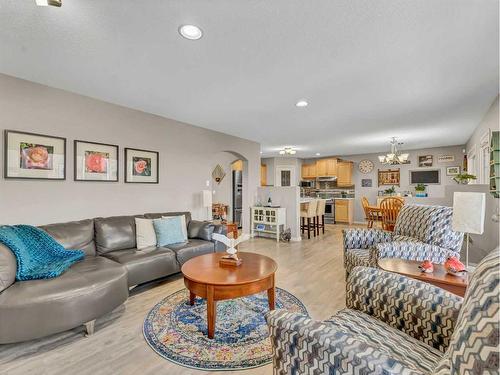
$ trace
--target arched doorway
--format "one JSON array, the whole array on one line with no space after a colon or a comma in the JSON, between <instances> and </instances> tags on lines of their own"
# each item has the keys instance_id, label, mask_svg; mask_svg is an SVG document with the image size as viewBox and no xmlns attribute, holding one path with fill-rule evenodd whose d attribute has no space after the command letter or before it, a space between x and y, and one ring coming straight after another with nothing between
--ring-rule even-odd
<instances>
[{"instance_id":1,"label":"arched doorway","mask_svg":"<svg viewBox=\"0 0 500 375\"><path fill-rule=\"evenodd\" d=\"M227 150L214 153L212 164L212 170L219 164L225 172L225 177L219 184L212 179L213 202L228 205L228 211L227 220L233 222L238 222L244 233L248 233L249 229L249 208L252 203L249 190L248 163L248 159L240 153L233 151Z\"/></svg>"}]
</instances>

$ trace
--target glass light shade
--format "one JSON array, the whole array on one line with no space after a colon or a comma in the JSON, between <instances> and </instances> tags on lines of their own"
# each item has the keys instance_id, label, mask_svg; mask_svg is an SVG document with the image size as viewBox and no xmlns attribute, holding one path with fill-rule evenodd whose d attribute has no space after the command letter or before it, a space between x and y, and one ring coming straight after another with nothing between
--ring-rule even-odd
<instances>
[{"instance_id":1,"label":"glass light shade","mask_svg":"<svg viewBox=\"0 0 500 375\"><path fill-rule=\"evenodd\" d=\"M379 161L382 163L384 163L386 159L386 157L382 155L378 156Z\"/></svg>"},{"instance_id":2,"label":"glass light shade","mask_svg":"<svg viewBox=\"0 0 500 375\"><path fill-rule=\"evenodd\" d=\"M296 154L296 150L291 150L290 149L289 154L293 155Z\"/></svg>"},{"instance_id":3,"label":"glass light shade","mask_svg":"<svg viewBox=\"0 0 500 375\"><path fill-rule=\"evenodd\" d=\"M184 25L179 28L179 33L185 38L191 40L197 40L201 38L203 34L200 28L194 25Z\"/></svg>"},{"instance_id":4,"label":"glass light shade","mask_svg":"<svg viewBox=\"0 0 500 375\"><path fill-rule=\"evenodd\" d=\"M407 161L409 157L409 154L407 153L403 154L400 155L400 160L405 161Z\"/></svg>"},{"instance_id":5,"label":"glass light shade","mask_svg":"<svg viewBox=\"0 0 500 375\"><path fill-rule=\"evenodd\" d=\"M279 153L280 155L284 155L285 154L285 150L280 150Z\"/></svg>"}]
</instances>

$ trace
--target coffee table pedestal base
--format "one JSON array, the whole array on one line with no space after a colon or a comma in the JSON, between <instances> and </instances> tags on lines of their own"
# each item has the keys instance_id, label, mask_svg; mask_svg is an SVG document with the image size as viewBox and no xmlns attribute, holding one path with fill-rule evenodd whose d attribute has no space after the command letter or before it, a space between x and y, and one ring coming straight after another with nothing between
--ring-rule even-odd
<instances>
[{"instance_id":1,"label":"coffee table pedestal base","mask_svg":"<svg viewBox=\"0 0 500 375\"><path fill-rule=\"evenodd\" d=\"M193 306L196 295L207 300L207 314L208 338L213 339L215 331L216 313L216 305L218 301L237 298L259 293L267 290L269 309L275 310L275 290L274 273L268 277L254 282L244 284L232 285L219 285L200 283L184 278L185 287L190 291L189 302Z\"/></svg>"}]
</instances>

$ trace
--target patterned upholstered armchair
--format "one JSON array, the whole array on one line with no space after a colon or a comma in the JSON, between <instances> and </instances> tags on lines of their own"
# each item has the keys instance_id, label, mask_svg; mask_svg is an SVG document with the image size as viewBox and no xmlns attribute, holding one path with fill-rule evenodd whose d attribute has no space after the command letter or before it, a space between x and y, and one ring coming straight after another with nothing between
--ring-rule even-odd
<instances>
[{"instance_id":1,"label":"patterned upholstered armchair","mask_svg":"<svg viewBox=\"0 0 500 375\"><path fill-rule=\"evenodd\" d=\"M373 268L355 267L348 280L347 291L347 307L326 321L314 321L307 317L281 310L270 311L266 316L270 331L274 357L273 361L275 374L299 374L303 375L340 374L483 375L499 374L499 334L500 252L496 250L490 254L479 264L472 277L464 299L426 283Z\"/></svg>"},{"instance_id":2,"label":"patterned upholstered armchair","mask_svg":"<svg viewBox=\"0 0 500 375\"><path fill-rule=\"evenodd\" d=\"M344 245L344 266L347 276L355 266L363 266L376 267L378 258L400 258L412 260L424 260L428 259L435 263L443 264L449 255L459 257L463 239L463 233L454 232L451 227L452 213L452 208L443 206L406 205L400 210L393 233L377 229L347 229L343 231Z\"/></svg>"}]
</instances>

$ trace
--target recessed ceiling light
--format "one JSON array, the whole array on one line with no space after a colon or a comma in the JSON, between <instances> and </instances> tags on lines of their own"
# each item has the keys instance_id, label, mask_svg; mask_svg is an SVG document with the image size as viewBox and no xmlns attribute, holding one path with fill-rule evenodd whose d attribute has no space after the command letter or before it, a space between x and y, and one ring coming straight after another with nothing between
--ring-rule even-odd
<instances>
[{"instance_id":1,"label":"recessed ceiling light","mask_svg":"<svg viewBox=\"0 0 500 375\"><path fill-rule=\"evenodd\" d=\"M319 153L314 154L317 156L318 156L322 155Z\"/></svg>"},{"instance_id":2,"label":"recessed ceiling light","mask_svg":"<svg viewBox=\"0 0 500 375\"><path fill-rule=\"evenodd\" d=\"M308 102L304 100L301 100L296 103L296 107L297 107L301 108L306 107L308 106Z\"/></svg>"},{"instance_id":3,"label":"recessed ceiling light","mask_svg":"<svg viewBox=\"0 0 500 375\"><path fill-rule=\"evenodd\" d=\"M37 6L49 6L61 7L62 5L62 0L35 0Z\"/></svg>"},{"instance_id":4,"label":"recessed ceiling light","mask_svg":"<svg viewBox=\"0 0 500 375\"><path fill-rule=\"evenodd\" d=\"M198 27L194 25L182 25L179 29L179 33L185 38L191 40L197 40L201 38L203 34L201 29Z\"/></svg>"}]
</instances>

